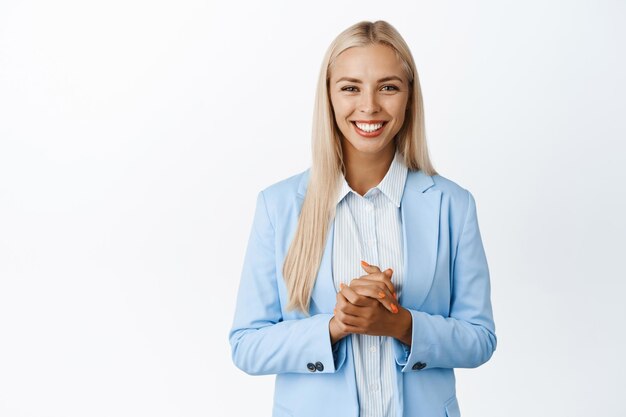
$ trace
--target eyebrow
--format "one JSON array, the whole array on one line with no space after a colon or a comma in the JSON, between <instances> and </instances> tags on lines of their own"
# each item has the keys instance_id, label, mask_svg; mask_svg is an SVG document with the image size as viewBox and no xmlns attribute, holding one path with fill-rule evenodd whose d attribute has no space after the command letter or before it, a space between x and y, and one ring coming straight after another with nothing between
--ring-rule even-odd
<instances>
[{"instance_id":1,"label":"eyebrow","mask_svg":"<svg viewBox=\"0 0 626 417\"><path fill-rule=\"evenodd\" d=\"M395 80L400 82L401 84L403 81L400 77L393 75L395 76L389 76L382 78L377 81L379 83ZM346 77L341 77L335 82L338 83L344 81L355 83L362 83L362 81L358 79L354 78Z\"/></svg>"}]
</instances>

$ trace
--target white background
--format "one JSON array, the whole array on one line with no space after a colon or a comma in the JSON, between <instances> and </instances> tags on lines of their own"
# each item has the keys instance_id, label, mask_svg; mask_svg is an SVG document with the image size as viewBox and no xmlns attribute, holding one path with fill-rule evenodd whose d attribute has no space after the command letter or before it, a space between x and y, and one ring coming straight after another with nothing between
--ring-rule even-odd
<instances>
[{"instance_id":1,"label":"white background","mask_svg":"<svg viewBox=\"0 0 626 417\"><path fill-rule=\"evenodd\" d=\"M477 369L457 370L459 400L464 417L515 416L622 416L626 369L625 244L626 114L626 4L619 1L346 1L284 2L128 1L3 1L0 5L0 415L4 417L75 416L233 416L270 415L273 377L251 377L233 367L227 338L257 191L309 167L311 115L317 73L326 47L341 30L360 20L386 19L402 33L415 55L425 100L427 136L436 170L474 193L492 277L493 301L499 345L491 361Z\"/></svg>"}]
</instances>

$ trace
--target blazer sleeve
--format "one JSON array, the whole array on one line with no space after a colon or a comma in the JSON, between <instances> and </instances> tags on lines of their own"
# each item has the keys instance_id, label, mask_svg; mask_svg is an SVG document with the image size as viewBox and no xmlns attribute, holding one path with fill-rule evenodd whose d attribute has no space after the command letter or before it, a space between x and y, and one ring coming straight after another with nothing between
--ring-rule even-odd
<instances>
[{"instance_id":1,"label":"blazer sleeve","mask_svg":"<svg viewBox=\"0 0 626 417\"><path fill-rule=\"evenodd\" d=\"M430 368L474 368L486 362L492 356L497 344L490 297L490 276L478 225L475 201L471 193L467 190L468 198L467 209L451 270L451 295L449 316L433 315L420 311L409 309L412 316L412 343L409 347L396 340L394 344L397 363L403 367L402 372L410 372Z\"/></svg>"},{"instance_id":2,"label":"blazer sleeve","mask_svg":"<svg viewBox=\"0 0 626 417\"><path fill-rule=\"evenodd\" d=\"M329 324L332 314L318 314L297 319L283 320L282 311L277 282L275 247L275 230L271 222L263 192L259 192L257 200L255 214L244 261L233 324L229 337L233 362L240 369L249 374L258 375L286 373L331 373L337 371L345 361L345 343L339 342L331 346Z\"/></svg>"}]
</instances>

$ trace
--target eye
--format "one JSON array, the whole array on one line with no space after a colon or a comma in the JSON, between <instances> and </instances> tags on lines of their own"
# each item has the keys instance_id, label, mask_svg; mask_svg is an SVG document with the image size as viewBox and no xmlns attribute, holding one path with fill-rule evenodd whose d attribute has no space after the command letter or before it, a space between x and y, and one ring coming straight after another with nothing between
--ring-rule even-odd
<instances>
[{"instance_id":1,"label":"eye","mask_svg":"<svg viewBox=\"0 0 626 417\"><path fill-rule=\"evenodd\" d=\"M380 89L383 91L388 91L386 92L393 91L399 91L399 88L397 86L393 85L385 85Z\"/></svg>"},{"instance_id":2,"label":"eye","mask_svg":"<svg viewBox=\"0 0 626 417\"><path fill-rule=\"evenodd\" d=\"M341 91L352 92L356 92L358 91L356 87L354 86L345 86L341 88Z\"/></svg>"}]
</instances>

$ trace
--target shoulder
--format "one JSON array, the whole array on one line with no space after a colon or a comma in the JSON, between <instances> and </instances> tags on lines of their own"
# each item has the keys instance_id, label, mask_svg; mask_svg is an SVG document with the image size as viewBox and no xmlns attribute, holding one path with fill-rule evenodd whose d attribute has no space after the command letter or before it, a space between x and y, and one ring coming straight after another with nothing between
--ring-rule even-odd
<instances>
[{"instance_id":1,"label":"shoulder","mask_svg":"<svg viewBox=\"0 0 626 417\"><path fill-rule=\"evenodd\" d=\"M310 173L310 169L301 172L267 186L260 191L258 198L262 201L271 217L277 220L283 215L287 215L294 210L298 211L305 192Z\"/></svg>"},{"instance_id":2,"label":"shoulder","mask_svg":"<svg viewBox=\"0 0 626 417\"><path fill-rule=\"evenodd\" d=\"M438 174L430 177L433 182L432 190L440 190L442 197L442 207L445 207L449 214L450 222L462 228L462 225L467 222L468 218L472 218L476 216L476 203L472 194L468 189L449 179Z\"/></svg>"},{"instance_id":3,"label":"shoulder","mask_svg":"<svg viewBox=\"0 0 626 417\"><path fill-rule=\"evenodd\" d=\"M308 169L299 173L274 183L266 187L260 192L266 200L280 200L291 197L304 192L306 190L310 169Z\"/></svg>"},{"instance_id":4,"label":"shoulder","mask_svg":"<svg viewBox=\"0 0 626 417\"><path fill-rule=\"evenodd\" d=\"M467 224L475 221L476 215L475 203L472 195L469 190L455 182L439 174L430 176L420 171L412 171L410 181L412 190L409 193L410 199L417 198L425 205L434 210L436 206L439 210L439 216L440 226L449 231L451 245L456 246L465 229ZM409 190L405 189L405 193Z\"/></svg>"},{"instance_id":5,"label":"shoulder","mask_svg":"<svg viewBox=\"0 0 626 417\"><path fill-rule=\"evenodd\" d=\"M448 201L455 206L467 204L467 201L471 198L471 194L467 189L450 179L439 174L437 174L430 176L420 170L418 171L410 171L407 181L407 186L416 189L421 192L425 193L436 192L440 192L443 199Z\"/></svg>"},{"instance_id":6,"label":"shoulder","mask_svg":"<svg viewBox=\"0 0 626 417\"><path fill-rule=\"evenodd\" d=\"M441 210L448 212L451 219L455 221L465 219L470 211L475 211L475 202L472 193L465 187L450 179L439 174L429 176L420 171L412 172L413 179L411 182L417 186L418 190L426 194L435 192L441 194Z\"/></svg>"},{"instance_id":7,"label":"shoulder","mask_svg":"<svg viewBox=\"0 0 626 417\"><path fill-rule=\"evenodd\" d=\"M452 200L456 201L461 200L467 200L470 194L469 190L460 185L456 182L450 179L439 174L437 174L431 177L434 183L433 188L441 191L443 195L448 196Z\"/></svg>"},{"instance_id":8,"label":"shoulder","mask_svg":"<svg viewBox=\"0 0 626 417\"><path fill-rule=\"evenodd\" d=\"M274 183L264 188L261 192L268 198L273 198L297 193L302 184L305 186L308 179L310 169L306 170Z\"/></svg>"}]
</instances>

